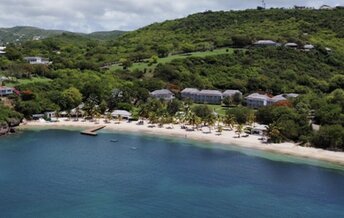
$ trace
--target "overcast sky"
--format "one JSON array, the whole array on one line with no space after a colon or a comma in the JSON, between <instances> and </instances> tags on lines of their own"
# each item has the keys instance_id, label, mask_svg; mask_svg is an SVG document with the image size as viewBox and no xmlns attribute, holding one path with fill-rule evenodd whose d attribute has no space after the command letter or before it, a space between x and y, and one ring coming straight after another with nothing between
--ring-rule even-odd
<instances>
[{"instance_id":1,"label":"overcast sky","mask_svg":"<svg viewBox=\"0 0 344 218\"><path fill-rule=\"evenodd\" d=\"M255 8L261 4L261 0L94 0L96 1L88 0L0 0L0 27L27 26L34 26L49 29L59 29L77 32L88 32L108 30L133 30L155 22L160 22L169 19L180 18L193 13L208 10L236 10L250 8ZM267 7L291 7L294 5L303 5L313 7L318 7L324 4L333 6L344 5L344 0L265 0Z\"/></svg>"}]
</instances>

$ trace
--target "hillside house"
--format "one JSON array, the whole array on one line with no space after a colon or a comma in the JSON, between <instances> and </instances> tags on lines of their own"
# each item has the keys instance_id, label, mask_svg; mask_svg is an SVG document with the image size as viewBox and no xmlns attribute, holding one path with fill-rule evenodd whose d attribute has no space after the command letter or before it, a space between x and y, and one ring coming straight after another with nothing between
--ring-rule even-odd
<instances>
[{"instance_id":1,"label":"hillside house","mask_svg":"<svg viewBox=\"0 0 344 218\"><path fill-rule=\"evenodd\" d=\"M0 55L5 54L6 54L6 50L5 52L6 48L7 47L0 46Z\"/></svg>"},{"instance_id":2,"label":"hillside house","mask_svg":"<svg viewBox=\"0 0 344 218\"><path fill-rule=\"evenodd\" d=\"M289 42L283 45L287 48L292 48L297 49L298 48L298 44L296 43Z\"/></svg>"},{"instance_id":3,"label":"hillside house","mask_svg":"<svg viewBox=\"0 0 344 218\"><path fill-rule=\"evenodd\" d=\"M175 97L174 95L170 90L166 89L160 89L162 90L157 90L150 93L151 96L158 99L162 99L166 101L170 101L174 99Z\"/></svg>"},{"instance_id":4,"label":"hillside house","mask_svg":"<svg viewBox=\"0 0 344 218\"><path fill-rule=\"evenodd\" d=\"M256 47L264 47L275 46L279 46L280 44L274 41L270 40L258 40L260 41L256 41L253 45Z\"/></svg>"},{"instance_id":5,"label":"hillside house","mask_svg":"<svg viewBox=\"0 0 344 218\"><path fill-rule=\"evenodd\" d=\"M50 62L48 58L38 57L26 57L23 59L29 63L29 64L36 65L48 65L53 63L51 62Z\"/></svg>"},{"instance_id":6,"label":"hillside house","mask_svg":"<svg viewBox=\"0 0 344 218\"><path fill-rule=\"evenodd\" d=\"M303 45L305 46L303 47L305 51L310 51L314 49L315 48L314 45L310 44L305 44L307 45Z\"/></svg>"},{"instance_id":7,"label":"hillside house","mask_svg":"<svg viewBox=\"0 0 344 218\"><path fill-rule=\"evenodd\" d=\"M290 93L286 94L277 95L280 96L284 97L288 99L289 98L296 98L300 95L299 94L293 93Z\"/></svg>"},{"instance_id":8,"label":"hillside house","mask_svg":"<svg viewBox=\"0 0 344 218\"><path fill-rule=\"evenodd\" d=\"M1 86L0 89L0 96L5 96L13 94L15 90L14 88L10 87Z\"/></svg>"},{"instance_id":9,"label":"hillside house","mask_svg":"<svg viewBox=\"0 0 344 218\"><path fill-rule=\"evenodd\" d=\"M294 9L299 10L305 10L306 8L306 6L302 6L294 5Z\"/></svg>"}]
</instances>

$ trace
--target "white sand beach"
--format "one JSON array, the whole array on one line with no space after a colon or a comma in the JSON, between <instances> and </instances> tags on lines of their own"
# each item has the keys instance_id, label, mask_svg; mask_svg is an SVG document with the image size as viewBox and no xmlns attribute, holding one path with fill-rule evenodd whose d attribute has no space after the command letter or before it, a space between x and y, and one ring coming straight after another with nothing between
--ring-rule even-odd
<instances>
[{"instance_id":1,"label":"white sand beach","mask_svg":"<svg viewBox=\"0 0 344 218\"><path fill-rule=\"evenodd\" d=\"M248 137L244 137L238 138L236 133L233 131L223 131L220 136L214 129L209 133L208 131L204 132L199 130L191 131L187 131L181 128L181 125L166 125L162 128L159 128L156 124L154 128L146 122L142 125L137 125L137 122L133 122L129 123L125 121L119 122L112 121L109 123L104 122L104 118L97 123L86 121L87 122L77 121L67 121L61 118L59 122L30 121L20 126L21 129L40 128L55 129L73 127L86 129L101 125L106 126L105 130L124 132L143 133L153 135L166 136L170 136L195 140L205 142L209 142L217 144L233 145L265 151L296 156L301 157L315 159L342 165L344 165L344 152L337 152L308 147L303 147L299 146L294 143L268 144L265 143L260 140L261 136L251 135Z\"/></svg>"}]
</instances>

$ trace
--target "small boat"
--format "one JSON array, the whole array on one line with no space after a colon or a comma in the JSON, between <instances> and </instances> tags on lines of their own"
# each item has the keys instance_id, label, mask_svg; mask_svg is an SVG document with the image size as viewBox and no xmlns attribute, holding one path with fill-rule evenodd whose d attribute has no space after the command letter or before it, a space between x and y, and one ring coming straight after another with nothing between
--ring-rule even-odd
<instances>
[{"instance_id":1,"label":"small boat","mask_svg":"<svg viewBox=\"0 0 344 218\"><path fill-rule=\"evenodd\" d=\"M119 141L120 140L114 139L113 139L109 141L115 143Z\"/></svg>"},{"instance_id":2,"label":"small boat","mask_svg":"<svg viewBox=\"0 0 344 218\"><path fill-rule=\"evenodd\" d=\"M137 147L133 146L135 147L131 147L132 150L137 150Z\"/></svg>"}]
</instances>

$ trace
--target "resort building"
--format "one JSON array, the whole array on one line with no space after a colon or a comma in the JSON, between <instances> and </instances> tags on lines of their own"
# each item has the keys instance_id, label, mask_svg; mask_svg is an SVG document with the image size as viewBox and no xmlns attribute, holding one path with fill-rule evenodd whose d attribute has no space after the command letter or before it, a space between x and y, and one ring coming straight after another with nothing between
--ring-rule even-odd
<instances>
[{"instance_id":1,"label":"resort building","mask_svg":"<svg viewBox=\"0 0 344 218\"><path fill-rule=\"evenodd\" d=\"M0 96L5 96L10 95L14 93L15 89L10 87L1 86L0 89Z\"/></svg>"},{"instance_id":2,"label":"resort building","mask_svg":"<svg viewBox=\"0 0 344 218\"><path fill-rule=\"evenodd\" d=\"M194 88L185 88L185 89L181 91L181 97L184 99L190 99L194 101L196 100L197 96L200 91L198 89Z\"/></svg>"},{"instance_id":3,"label":"resort building","mask_svg":"<svg viewBox=\"0 0 344 218\"><path fill-rule=\"evenodd\" d=\"M223 97L222 93L220 91L216 90L203 90L199 92L196 97L196 101L194 102L200 103L217 104L221 104Z\"/></svg>"},{"instance_id":4,"label":"resort building","mask_svg":"<svg viewBox=\"0 0 344 218\"><path fill-rule=\"evenodd\" d=\"M221 92L217 90L205 90L199 91L198 89L192 88L185 88L181 93L182 98L186 99L190 99L196 103L202 103L217 104L221 104L223 96Z\"/></svg>"},{"instance_id":5,"label":"resort building","mask_svg":"<svg viewBox=\"0 0 344 218\"><path fill-rule=\"evenodd\" d=\"M258 108L266 106L273 105L279 102L288 100L288 98L295 98L299 96L298 94L293 93L287 94L283 94L272 97L270 97L267 95L265 95L257 93L253 93L245 98L246 100L247 106L253 108Z\"/></svg>"},{"instance_id":6,"label":"resort building","mask_svg":"<svg viewBox=\"0 0 344 218\"><path fill-rule=\"evenodd\" d=\"M253 108L258 108L263 107L268 105L268 101L270 100L270 97L266 95L264 95L257 93L253 93L245 98L246 100L247 106Z\"/></svg>"},{"instance_id":7,"label":"resort building","mask_svg":"<svg viewBox=\"0 0 344 218\"><path fill-rule=\"evenodd\" d=\"M181 97L184 99L191 99L193 102L198 103L218 104L221 104L223 97L223 95L220 91L216 90L203 90L201 91L195 88L185 88L181 93Z\"/></svg>"},{"instance_id":8,"label":"resort building","mask_svg":"<svg viewBox=\"0 0 344 218\"><path fill-rule=\"evenodd\" d=\"M44 65L48 65L53 63L51 62L50 62L48 58L38 57L25 57L24 60L28 62L30 64L35 65L39 64Z\"/></svg>"},{"instance_id":9,"label":"resort building","mask_svg":"<svg viewBox=\"0 0 344 218\"><path fill-rule=\"evenodd\" d=\"M155 98L162 99L166 101L170 101L174 99L175 97L174 95L170 90L166 89L160 89L162 90L157 90L150 93L151 96Z\"/></svg>"},{"instance_id":10,"label":"resort building","mask_svg":"<svg viewBox=\"0 0 344 218\"><path fill-rule=\"evenodd\" d=\"M241 92L238 90L225 90L227 91L223 92L223 98L228 97L232 98L233 97L235 96L233 95L240 94L238 95L242 96L242 92Z\"/></svg>"}]
</instances>

